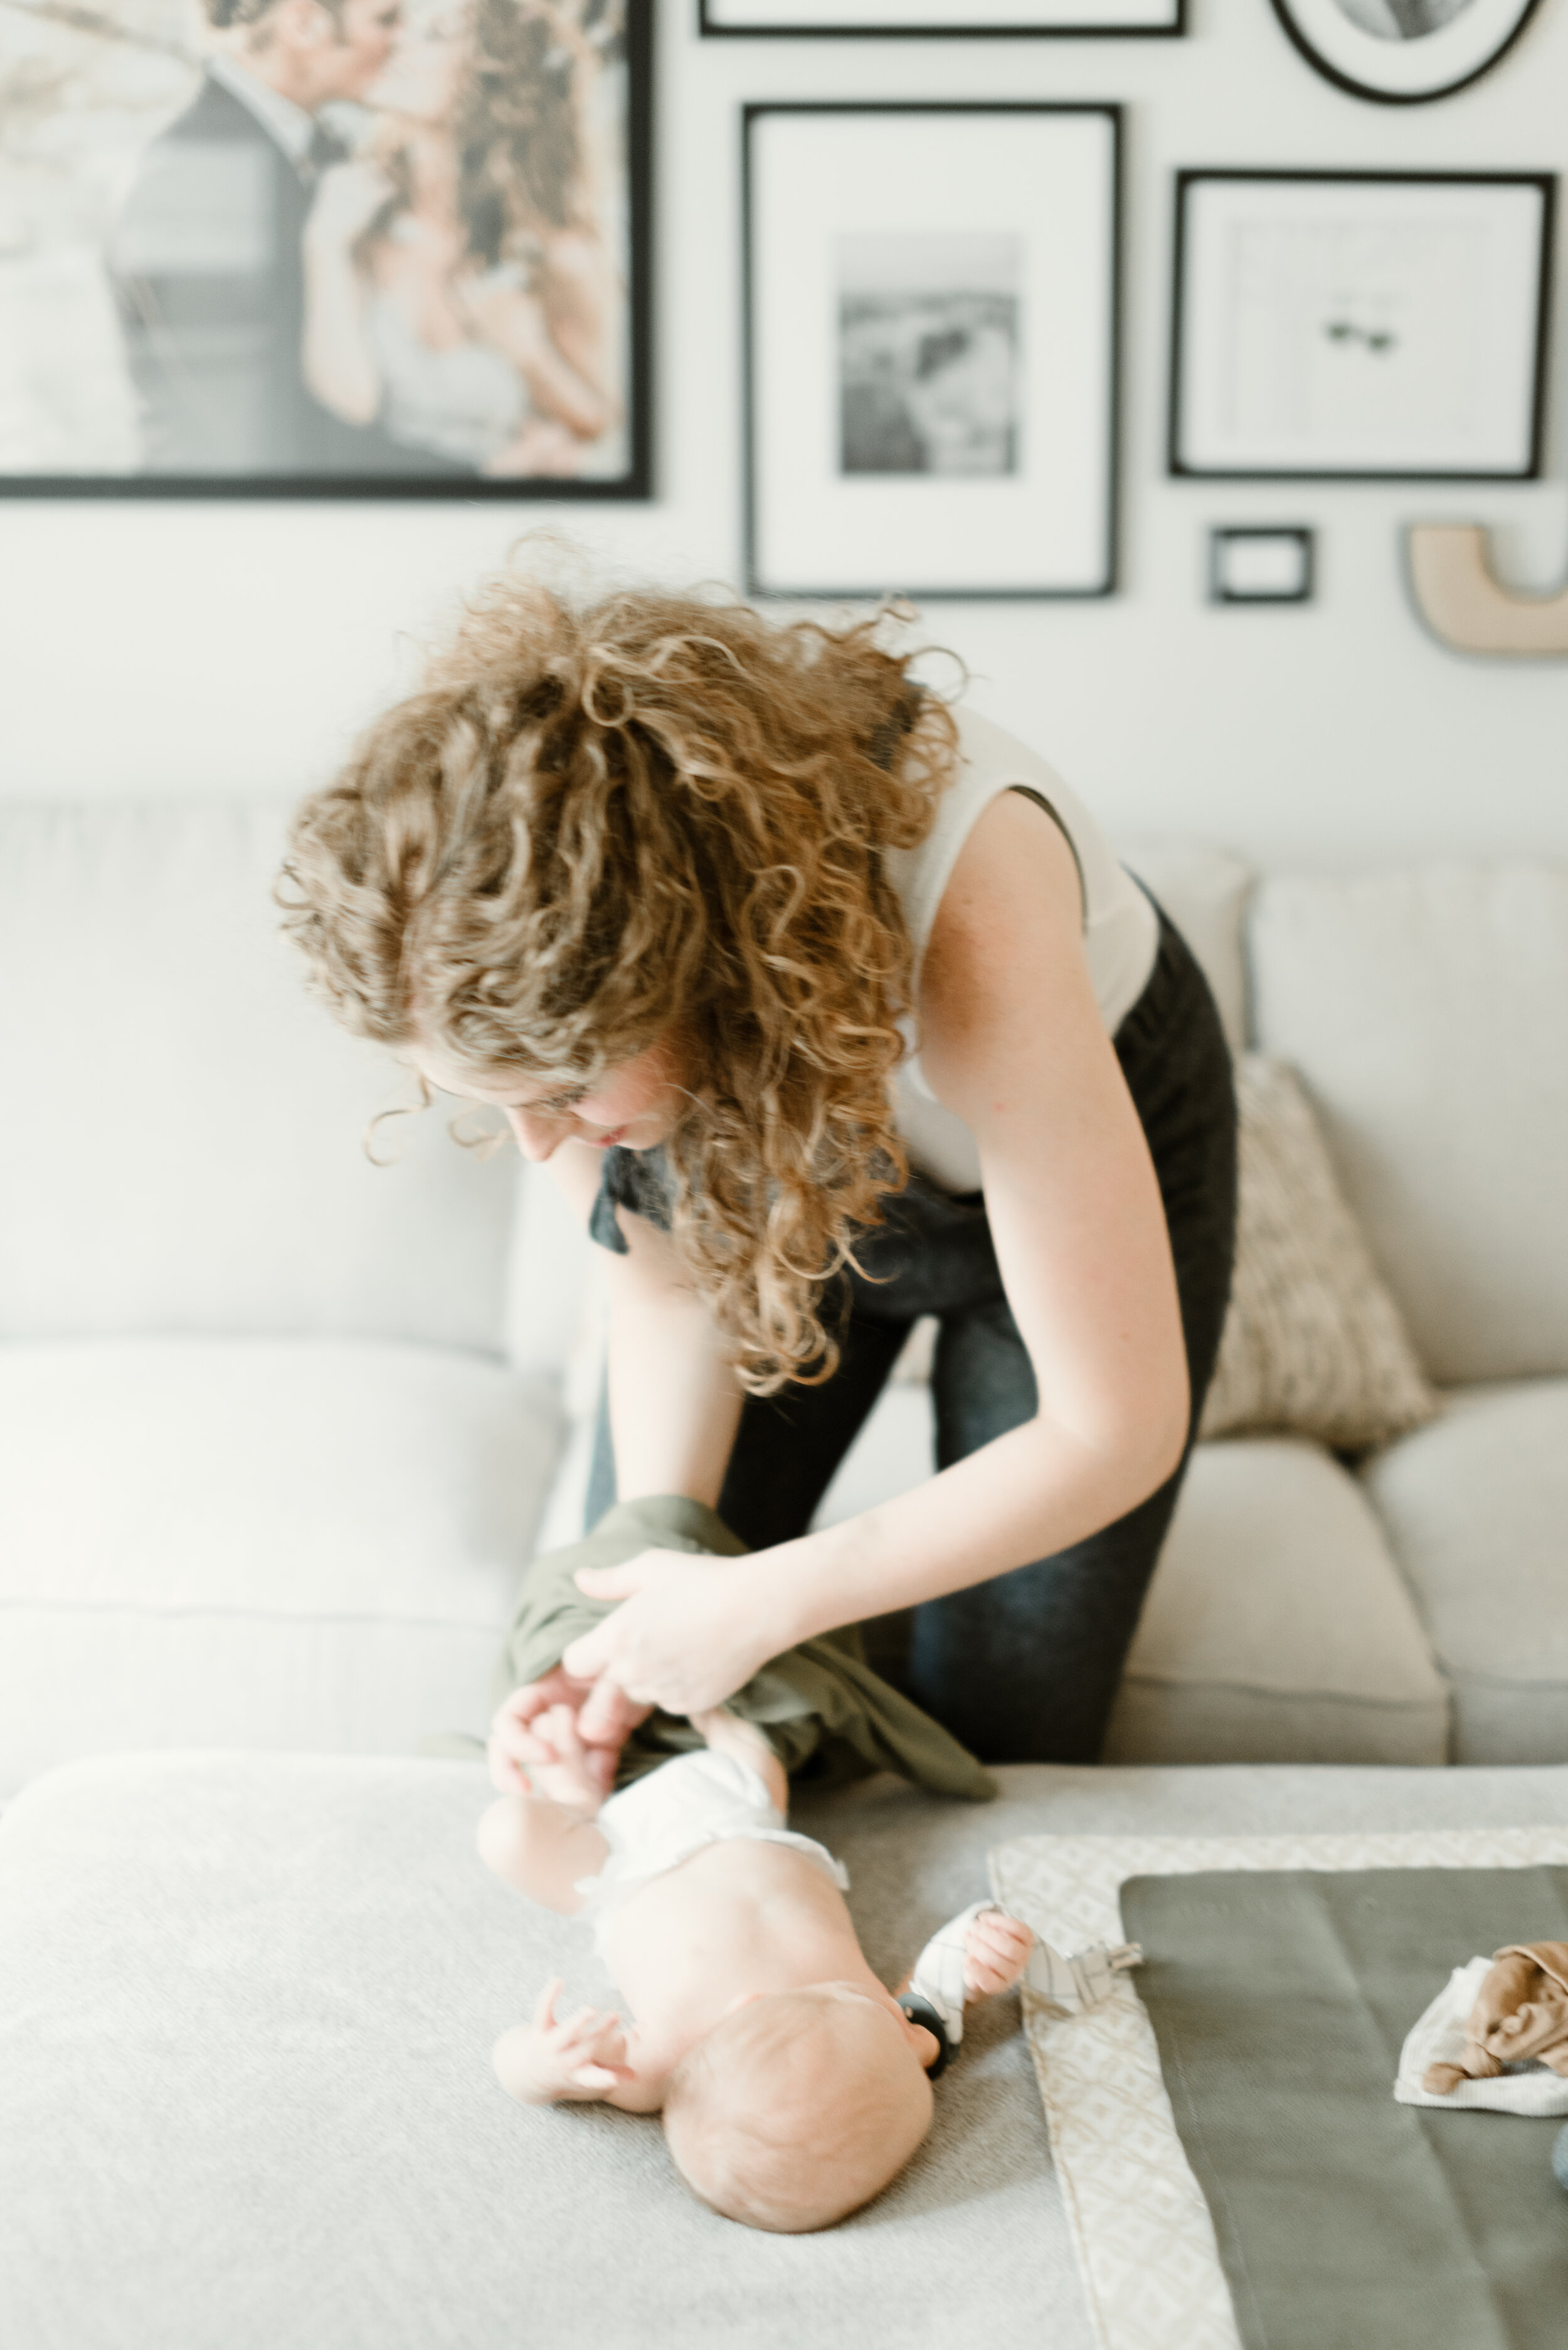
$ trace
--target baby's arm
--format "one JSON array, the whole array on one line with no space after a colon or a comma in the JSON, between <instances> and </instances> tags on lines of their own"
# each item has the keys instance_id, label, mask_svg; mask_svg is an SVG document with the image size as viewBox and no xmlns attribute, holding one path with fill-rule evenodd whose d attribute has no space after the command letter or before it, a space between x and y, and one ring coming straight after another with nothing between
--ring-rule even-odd
<instances>
[{"instance_id":1,"label":"baby's arm","mask_svg":"<svg viewBox=\"0 0 1568 2350\"><path fill-rule=\"evenodd\" d=\"M964 2007L974 2005L1012 1987L1023 1976L1034 1939L1031 1929L1004 1911L988 1905L963 1926L962 1980ZM898 1986L895 1996L902 1996L912 1984L919 1959ZM952 1929L946 1929L934 1946L940 1949Z\"/></svg>"},{"instance_id":2,"label":"baby's arm","mask_svg":"<svg viewBox=\"0 0 1568 2350\"><path fill-rule=\"evenodd\" d=\"M602 2014L587 2006L562 2021L555 2019L555 2001L564 1986L556 1977L543 1990L531 2023L512 2028L497 2040L492 2056L501 2085L521 2103L541 2105L562 2101L611 2103L629 2111L655 2111L662 2106L665 2081L641 2076L628 2059L628 2036L618 2014Z\"/></svg>"}]
</instances>

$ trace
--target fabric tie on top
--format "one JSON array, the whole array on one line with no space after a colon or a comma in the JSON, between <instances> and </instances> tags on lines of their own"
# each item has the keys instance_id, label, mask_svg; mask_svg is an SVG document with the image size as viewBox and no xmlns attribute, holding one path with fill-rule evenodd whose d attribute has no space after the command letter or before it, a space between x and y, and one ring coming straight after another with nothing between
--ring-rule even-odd
<instances>
[{"instance_id":1,"label":"fabric tie on top","mask_svg":"<svg viewBox=\"0 0 1568 2350\"><path fill-rule=\"evenodd\" d=\"M1063 2017L1078 2015L1102 2005L1112 1994L1116 1975L1141 1964L1144 1951L1138 1943L1096 1944L1066 1957L1037 1937L1025 1969L1024 1981L1043 2004Z\"/></svg>"}]
</instances>

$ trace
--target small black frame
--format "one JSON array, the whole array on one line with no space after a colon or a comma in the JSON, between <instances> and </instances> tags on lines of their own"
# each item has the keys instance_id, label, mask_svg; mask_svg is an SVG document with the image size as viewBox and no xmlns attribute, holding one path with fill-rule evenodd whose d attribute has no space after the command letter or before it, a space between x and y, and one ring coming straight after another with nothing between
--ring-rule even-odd
<instances>
[{"instance_id":1,"label":"small black frame","mask_svg":"<svg viewBox=\"0 0 1568 2350\"><path fill-rule=\"evenodd\" d=\"M1120 490L1126 148L1123 107L1112 102L1027 100L768 101L747 102L742 109L742 518L744 573L747 594L815 600L877 599L892 593L918 601L998 601L1083 600L1112 596L1119 586ZM758 300L754 258L757 216L754 140L759 124L766 118L784 116L924 116L938 119L977 114L998 116L1099 117L1107 123L1111 138L1105 362L1109 410L1106 419L1103 569L1091 585L963 587L944 584L940 577L775 583L766 578L759 555Z\"/></svg>"},{"instance_id":2,"label":"small black frame","mask_svg":"<svg viewBox=\"0 0 1568 2350\"><path fill-rule=\"evenodd\" d=\"M1211 527L1209 536L1209 602L1231 608L1262 605L1301 604L1312 601L1315 589L1315 531L1302 525L1221 525ZM1302 562L1300 585L1288 589L1236 590L1225 577L1224 560L1227 548L1234 542L1292 539L1299 547Z\"/></svg>"},{"instance_id":3,"label":"small black frame","mask_svg":"<svg viewBox=\"0 0 1568 2350\"><path fill-rule=\"evenodd\" d=\"M909 24L900 25L836 22L817 24L762 23L740 25L713 21L712 0L697 0L699 34L704 38L917 39L1155 38L1184 36L1188 31L1188 0L1173 0L1170 22L1116 25L1086 21L1023 25L999 23Z\"/></svg>"},{"instance_id":4,"label":"small black frame","mask_svg":"<svg viewBox=\"0 0 1568 2350\"><path fill-rule=\"evenodd\" d=\"M1172 298L1168 389L1167 468L1171 477L1194 479L1367 481L1416 480L1527 480L1540 478L1543 460L1557 180L1549 172L1350 171L1190 167L1179 170L1174 180ZM1540 250L1529 319L1522 323L1532 337L1530 420L1526 462L1519 467L1355 465L1223 464L1194 463L1184 450L1184 359L1190 309L1190 198L1199 185L1211 182L1293 185L1533 188L1542 195Z\"/></svg>"},{"instance_id":5,"label":"small black frame","mask_svg":"<svg viewBox=\"0 0 1568 2350\"><path fill-rule=\"evenodd\" d=\"M647 500L655 494L653 436L653 10L656 0L625 0L627 286L623 316L626 359L626 465L618 475L599 477L532 475L494 479L436 464L435 471L273 473L0 473L0 499L135 499L508 502Z\"/></svg>"}]
</instances>

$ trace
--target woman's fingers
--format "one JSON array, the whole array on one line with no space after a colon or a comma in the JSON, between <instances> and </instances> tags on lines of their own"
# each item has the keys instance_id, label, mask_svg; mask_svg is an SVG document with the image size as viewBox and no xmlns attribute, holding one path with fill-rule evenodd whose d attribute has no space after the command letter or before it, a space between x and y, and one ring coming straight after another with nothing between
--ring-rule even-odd
<instances>
[{"instance_id":1,"label":"woman's fingers","mask_svg":"<svg viewBox=\"0 0 1568 2350\"><path fill-rule=\"evenodd\" d=\"M576 1571L573 1578L579 1588L588 1596L605 1600L619 1600L629 1596L643 1587L647 1578L643 1555L615 1567L583 1568Z\"/></svg>"}]
</instances>

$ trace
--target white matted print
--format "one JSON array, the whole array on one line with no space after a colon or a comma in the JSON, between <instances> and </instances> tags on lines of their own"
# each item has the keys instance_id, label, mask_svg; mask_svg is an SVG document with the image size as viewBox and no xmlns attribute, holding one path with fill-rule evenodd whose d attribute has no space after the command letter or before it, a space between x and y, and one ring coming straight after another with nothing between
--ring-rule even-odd
<instances>
[{"instance_id":1,"label":"white matted print","mask_svg":"<svg viewBox=\"0 0 1568 2350\"><path fill-rule=\"evenodd\" d=\"M1243 476L1530 478L1539 471L1542 420L1544 317L1555 182L1548 176L1194 172L1179 174L1169 463L1173 473Z\"/></svg>"},{"instance_id":2,"label":"white matted print","mask_svg":"<svg viewBox=\"0 0 1568 2350\"><path fill-rule=\"evenodd\" d=\"M746 119L749 428L748 573L753 593L797 595L1050 596L1106 594L1114 585L1118 121L1115 108L1027 106L749 107Z\"/></svg>"},{"instance_id":3,"label":"white matted print","mask_svg":"<svg viewBox=\"0 0 1568 2350\"><path fill-rule=\"evenodd\" d=\"M1184 0L700 0L700 24L703 35L864 35L974 36L1087 32L1177 34L1184 30Z\"/></svg>"}]
</instances>

